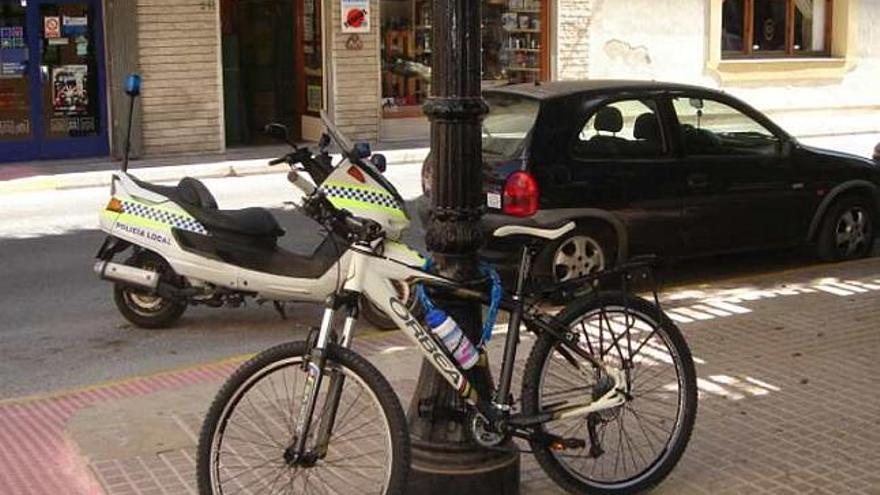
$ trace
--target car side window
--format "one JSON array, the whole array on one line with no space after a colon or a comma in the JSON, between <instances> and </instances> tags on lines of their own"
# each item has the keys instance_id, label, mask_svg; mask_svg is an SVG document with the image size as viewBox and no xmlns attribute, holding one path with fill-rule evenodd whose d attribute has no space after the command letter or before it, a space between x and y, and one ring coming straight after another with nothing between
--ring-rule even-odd
<instances>
[{"instance_id":1,"label":"car side window","mask_svg":"<svg viewBox=\"0 0 880 495\"><path fill-rule=\"evenodd\" d=\"M606 158L647 157L664 155L666 149L662 128L654 100L650 99L632 99L613 102L599 107L589 117L579 132L572 148L573 157L581 159Z\"/></svg>"},{"instance_id":2,"label":"car side window","mask_svg":"<svg viewBox=\"0 0 880 495\"><path fill-rule=\"evenodd\" d=\"M673 103L678 119L685 153L692 155L745 155L772 156L778 154L780 149L779 140L772 132L749 116L726 104L709 99L682 97L673 97Z\"/></svg>"}]
</instances>

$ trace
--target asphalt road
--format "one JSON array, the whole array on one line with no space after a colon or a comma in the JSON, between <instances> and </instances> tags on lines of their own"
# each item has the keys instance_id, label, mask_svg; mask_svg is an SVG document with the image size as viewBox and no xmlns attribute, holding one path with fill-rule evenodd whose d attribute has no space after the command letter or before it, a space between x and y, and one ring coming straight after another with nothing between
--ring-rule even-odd
<instances>
[{"instance_id":1,"label":"asphalt road","mask_svg":"<svg viewBox=\"0 0 880 495\"><path fill-rule=\"evenodd\" d=\"M257 351L283 341L303 337L320 319L320 309L313 304L294 304L288 307L289 319L284 321L271 305L259 306L252 302L241 308L189 308L176 328L152 332L131 326L120 316L113 303L111 283L98 280L92 271L94 256L105 235L96 230L98 208L108 200L107 188L90 188L0 196L0 370L0 399L85 385ZM281 205L294 197L282 174L205 180L223 208L262 206L271 208L288 234L279 241L283 248L308 254L322 240L316 223ZM418 193L418 167L394 169L390 175L396 184L416 184L416 187L400 187L402 196L411 198ZM417 224L407 239L419 247L421 229Z\"/></svg>"},{"instance_id":2,"label":"asphalt road","mask_svg":"<svg viewBox=\"0 0 880 495\"><path fill-rule=\"evenodd\" d=\"M96 278L92 271L93 257L104 235L94 229L97 208L107 200L107 191L102 188L0 196L0 305L0 399L80 386L258 351L278 342L304 337L308 328L319 322L320 308L310 304L294 304L288 308L290 319L283 321L270 305L259 307L252 303L242 308L190 308L176 327L168 330L142 330L129 325L118 313L112 301L111 285ZM277 175L205 180L224 209L255 205L272 207L289 234L280 240L283 248L308 253L321 239L316 225L297 213L279 208L290 197L289 186ZM711 258L676 263L665 268L661 276L668 285L679 285L788 268L814 263L810 257L798 252L787 251ZM400 192L410 200L417 194L417 167L391 173L393 182L404 185ZM406 237L408 241L421 248L423 231L416 223ZM363 331L374 331L365 322Z\"/></svg>"}]
</instances>

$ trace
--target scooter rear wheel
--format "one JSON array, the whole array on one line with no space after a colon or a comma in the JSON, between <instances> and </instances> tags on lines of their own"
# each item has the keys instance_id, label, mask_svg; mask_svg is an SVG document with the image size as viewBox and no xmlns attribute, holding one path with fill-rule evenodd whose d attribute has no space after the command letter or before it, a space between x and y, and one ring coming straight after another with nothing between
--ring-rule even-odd
<instances>
[{"instance_id":1,"label":"scooter rear wheel","mask_svg":"<svg viewBox=\"0 0 880 495\"><path fill-rule=\"evenodd\" d=\"M147 329L155 329L166 328L172 325L182 316L187 306L187 302L169 299L155 294L117 282L114 286L114 301L118 309L124 318L136 326ZM139 251L127 259L125 264L131 266L150 270L158 272L161 280L174 283L180 283L180 278L165 260L155 253L147 251Z\"/></svg>"}]
</instances>

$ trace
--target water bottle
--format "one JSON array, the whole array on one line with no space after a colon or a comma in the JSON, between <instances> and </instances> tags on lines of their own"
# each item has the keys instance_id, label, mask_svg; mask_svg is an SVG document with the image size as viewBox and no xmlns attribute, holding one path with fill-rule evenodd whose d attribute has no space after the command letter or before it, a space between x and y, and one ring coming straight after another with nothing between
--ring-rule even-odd
<instances>
[{"instance_id":1,"label":"water bottle","mask_svg":"<svg viewBox=\"0 0 880 495\"><path fill-rule=\"evenodd\" d=\"M476 364L479 358L479 353L454 320L441 310L435 309L428 312L426 316L426 321L432 332L441 339L444 345L454 357L459 364L463 369L468 370Z\"/></svg>"}]
</instances>

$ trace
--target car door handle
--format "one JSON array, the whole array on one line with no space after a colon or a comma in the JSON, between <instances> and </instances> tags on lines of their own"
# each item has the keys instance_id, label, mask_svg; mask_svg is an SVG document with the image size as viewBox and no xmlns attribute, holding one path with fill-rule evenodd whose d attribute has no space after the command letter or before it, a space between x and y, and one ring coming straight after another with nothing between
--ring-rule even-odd
<instances>
[{"instance_id":1,"label":"car door handle","mask_svg":"<svg viewBox=\"0 0 880 495\"><path fill-rule=\"evenodd\" d=\"M709 177L705 174L692 174L687 177L687 185L691 188L706 188L709 184Z\"/></svg>"}]
</instances>

